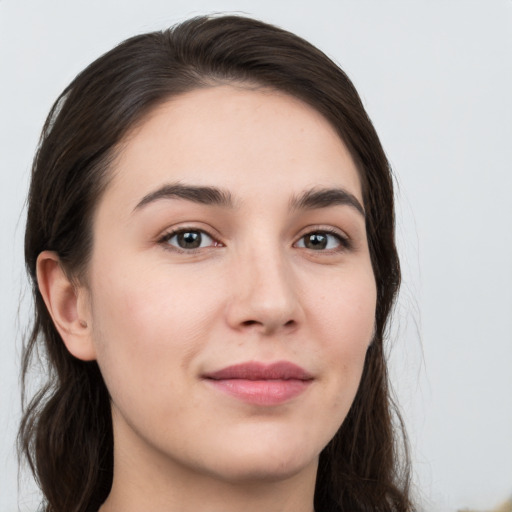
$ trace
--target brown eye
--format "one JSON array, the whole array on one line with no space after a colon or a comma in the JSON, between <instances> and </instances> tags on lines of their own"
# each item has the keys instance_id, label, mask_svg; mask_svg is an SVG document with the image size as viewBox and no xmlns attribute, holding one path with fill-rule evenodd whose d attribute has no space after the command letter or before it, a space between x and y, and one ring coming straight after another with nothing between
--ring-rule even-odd
<instances>
[{"instance_id":1,"label":"brown eye","mask_svg":"<svg viewBox=\"0 0 512 512\"><path fill-rule=\"evenodd\" d=\"M296 247L319 251L336 249L346 245L341 237L336 234L319 231L306 234L297 242Z\"/></svg>"},{"instance_id":2,"label":"brown eye","mask_svg":"<svg viewBox=\"0 0 512 512\"><path fill-rule=\"evenodd\" d=\"M328 242L326 234L314 233L315 234L310 234L304 237L304 244L306 248L310 249L319 250L327 248L327 242Z\"/></svg>"},{"instance_id":3,"label":"brown eye","mask_svg":"<svg viewBox=\"0 0 512 512\"><path fill-rule=\"evenodd\" d=\"M212 246L216 245L215 241L210 236L204 232L199 230L184 230L170 234L166 237L165 242L170 245L183 250L189 250Z\"/></svg>"}]
</instances>

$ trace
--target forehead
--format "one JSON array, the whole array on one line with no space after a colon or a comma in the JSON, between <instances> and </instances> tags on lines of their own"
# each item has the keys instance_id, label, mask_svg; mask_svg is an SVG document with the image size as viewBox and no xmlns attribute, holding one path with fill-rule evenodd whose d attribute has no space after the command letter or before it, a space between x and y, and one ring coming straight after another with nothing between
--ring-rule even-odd
<instances>
[{"instance_id":1,"label":"forehead","mask_svg":"<svg viewBox=\"0 0 512 512\"><path fill-rule=\"evenodd\" d=\"M242 86L221 85L192 91L173 98L156 108L134 129L127 135L113 167L113 178L104 194L134 205L146 193L158 186L170 182L185 181L200 185L219 185L234 191L235 196L246 197L299 194L304 188L342 186L362 201L360 181L357 170L349 151L332 126L319 112L292 96L270 89L249 89Z\"/></svg>"}]
</instances>

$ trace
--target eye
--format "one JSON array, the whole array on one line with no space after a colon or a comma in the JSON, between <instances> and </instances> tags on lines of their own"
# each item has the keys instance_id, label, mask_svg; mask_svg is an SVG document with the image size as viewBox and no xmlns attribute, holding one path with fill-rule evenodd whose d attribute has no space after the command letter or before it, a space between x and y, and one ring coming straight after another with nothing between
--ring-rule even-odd
<instances>
[{"instance_id":1,"label":"eye","mask_svg":"<svg viewBox=\"0 0 512 512\"><path fill-rule=\"evenodd\" d=\"M336 233L332 233L325 231L315 231L302 236L296 244L296 247L318 251L329 250L334 250L348 247L348 241L340 235Z\"/></svg>"},{"instance_id":2,"label":"eye","mask_svg":"<svg viewBox=\"0 0 512 512\"><path fill-rule=\"evenodd\" d=\"M218 246L220 244L204 231L196 229L183 229L171 232L166 234L160 241L161 242L182 250L192 250L201 248Z\"/></svg>"}]
</instances>

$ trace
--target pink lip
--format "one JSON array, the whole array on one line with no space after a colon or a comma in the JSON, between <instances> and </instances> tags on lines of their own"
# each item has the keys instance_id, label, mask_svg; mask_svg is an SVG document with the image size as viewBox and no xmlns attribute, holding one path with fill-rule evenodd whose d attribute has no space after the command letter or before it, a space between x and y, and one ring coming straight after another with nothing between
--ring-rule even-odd
<instances>
[{"instance_id":1,"label":"pink lip","mask_svg":"<svg viewBox=\"0 0 512 512\"><path fill-rule=\"evenodd\" d=\"M292 363L285 361L281 361L268 365L256 362L251 362L230 366L203 376L215 388L248 403L259 405L279 405L301 394L308 386L312 382L313 378L306 370Z\"/></svg>"}]
</instances>

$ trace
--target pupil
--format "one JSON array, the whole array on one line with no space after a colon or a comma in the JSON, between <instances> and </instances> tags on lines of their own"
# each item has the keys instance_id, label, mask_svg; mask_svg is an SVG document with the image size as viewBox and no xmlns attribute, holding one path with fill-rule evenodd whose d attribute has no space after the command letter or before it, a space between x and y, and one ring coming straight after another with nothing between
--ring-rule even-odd
<instances>
[{"instance_id":1,"label":"pupil","mask_svg":"<svg viewBox=\"0 0 512 512\"><path fill-rule=\"evenodd\" d=\"M305 246L311 249L323 249L326 247L327 243L327 238L325 235L321 234L310 234L306 239Z\"/></svg>"},{"instance_id":2,"label":"pupil","mask_svg":"<svg viewBox=\"0 0 512 512\"><path fill-rule=\"evenodd\" d=\"M201 234L196 232L186 232L178 234L178 243L181 248L198 248L201 244Z\"/></svg>"}]
</instances>

